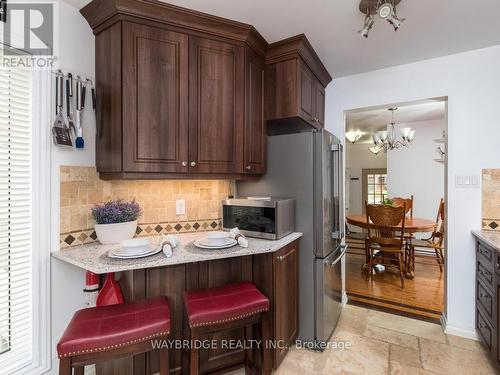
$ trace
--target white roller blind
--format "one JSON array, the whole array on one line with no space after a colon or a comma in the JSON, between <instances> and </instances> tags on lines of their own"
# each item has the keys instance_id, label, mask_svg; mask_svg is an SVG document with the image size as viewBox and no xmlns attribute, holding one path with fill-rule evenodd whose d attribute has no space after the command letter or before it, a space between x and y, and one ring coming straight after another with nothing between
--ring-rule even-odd
<instances>
[{"instance_id":1,"label":"white roller blind","mask_svg":"<svg viewBox=\"0 0 500 375\"><path fill-rule=\"evenodd\" d=\"M33 324L32 293L31 231L32 223L31 195L32 191L32 157L31 101L32 83L30 71L19 68L0 68L0 373L11 372L30 363L32 359L32 328Z\"/></svg>"}]
</instances>

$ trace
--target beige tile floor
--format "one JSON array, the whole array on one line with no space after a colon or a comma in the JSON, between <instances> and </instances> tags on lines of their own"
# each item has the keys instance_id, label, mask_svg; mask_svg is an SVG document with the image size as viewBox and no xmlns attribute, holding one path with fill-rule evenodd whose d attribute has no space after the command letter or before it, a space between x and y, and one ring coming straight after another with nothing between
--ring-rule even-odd
<instances>
[{"instance_id":1,"label":"beige tile floor","mask_svg":"<svg viewBox=\"0 0 500 375\"><path fill-rule=\"evenodd\" d=\"M331 341L350 343L352 348L342 350L327 349L322 353L302 349L292 348L275 375L354 374L388 374L392 375L427 374L451 374L455 375L496 374L488 359L482 346L479 342L444 334L439 325L367 309L347 304L343 312L336 330ZM235 375L245 374L243 369L230 374Z\"/></svg>"}]
</instances>

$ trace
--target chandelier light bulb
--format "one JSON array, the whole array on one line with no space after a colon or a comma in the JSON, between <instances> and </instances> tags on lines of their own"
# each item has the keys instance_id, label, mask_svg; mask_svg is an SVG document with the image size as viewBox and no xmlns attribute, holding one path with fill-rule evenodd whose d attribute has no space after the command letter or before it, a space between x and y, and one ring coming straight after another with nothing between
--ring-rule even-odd
<instances>
[{"instance_id":1,"label":"chandelier light bulb","mask_svg":"<svg viewBox=\"0 0 500 375\"><path fill-rule=\"evenodd\" d=\"M356 131L351 131L346 133L345 135L348 141L352 143L353 144L357 142L361 137L364 134L360 131L358 130Z\"/></svg>"},{"instance_id":2,"label":"chandelier light bulb","mask_svg":"<svg viewBox=\"0 0 500 375\"><path fill-rule=\"evenodd\" d=\"M369 151L376 155L381 151L381 148L374 146L370 147L369 146Z\"/></svg>"},{"instance_id":3,"label":"chandelier light bulb","mask_svg":"<svg viewBox=\"0 0 500 375\"><path fill-rule=\"evenodd\" d=\"M405 18L399 19L395 14L386 19L394 28L395 32L396 31L400 28L402 24L405 20Z\"/></svg>"},{"instance_id":4,"label":"chandelier light bulb","mask_svg":"<svg viewBox=\"0 0 500 375\"><path fill-rule=\"evenodd\" d=\"M412 142L414 138L415 134L415 130L411 130L408 135L407 137L407 141L410 142Z\"/></svg>"},{"instance_id":5,"label":"chandelier light bulb","mask_svg":"<svg viewBox=\"0 0 500 375\"><path fill-rule=\"evenodd\" d=\"M375 146L379 144L381 141L378 133L377 133L373 135L372 136L373 142Z\"/></svg>"},{"instance_id":6,"label":"chandelier light bulb","mask_svg":"<svg viewBox=\"0 0 500 375\"><path fill-rule=\"evenodd\" d=\"M381 142L382 141L383 143L387 141L387 137L388 133L387 130L383 130L385 131L380 131L378 132L378 136Z\"/></svg>"},{"instance_id":7,"label":"chandelier light bulb","mask_svg":"<svg viewBox=\"0 0 500 375\"><path fill-rule=\"evenodd\" d=\"M372 15L368 13L365 18L364 25L362 29L358 31L363 37L368 38L369 33L373 26L375 21L375 17Z\"/></svg>"},{"instance_id":8,"label":"chandelier light bulb","mask_svg":"<svg viewBox=\"0 0 500 375\"><path fill-rule=\"evenodd\" d=\"M400 129L403 139L407 139L409 134L411 130L411 128L409 127L405 127Z\"/></svg>"}]
</instances>

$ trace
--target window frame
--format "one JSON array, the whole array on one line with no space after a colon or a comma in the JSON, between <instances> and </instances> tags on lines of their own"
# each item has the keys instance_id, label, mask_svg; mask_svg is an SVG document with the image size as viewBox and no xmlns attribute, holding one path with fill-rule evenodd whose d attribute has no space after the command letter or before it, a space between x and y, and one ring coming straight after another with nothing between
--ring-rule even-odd
<instances>
[{"instance_id":1,"label":"window frame","mask_svg":"<svg viewBox=\"0 0 500 375\"><path fill-rule=\"evenodd\" d=\"M380 168L376 169L363 169L362 172L362 198L363 200L362 205L363 213L367 212L366 211L365 202L367 202L368 198L368 175L375 174L383 174L387 176L387 169L385 168ZM386 189L387 187L387 177L386 179Z\"/></svg>"},{"instance_id":2,"label":"window frame","mask_svg":"<svg viewBox=\"0 0 500 375\"><path fill-rule=\"evenodd\" d=\"M14 369L10 374L45 373L51 369L51 336L50 283L51 209L51 144L50 127L52 114L51 95L46 94L51 92L51 74L50 70L31 70L31 77L32 85L31 102L32 119L31 123L32 151L32 189L31 193L32 207L32 234L31 241L33 249L31 256L31 269L32 327L32 351L31 361ZM6 44L0 43L0 50Z\"/></svg>"}]
</instances>

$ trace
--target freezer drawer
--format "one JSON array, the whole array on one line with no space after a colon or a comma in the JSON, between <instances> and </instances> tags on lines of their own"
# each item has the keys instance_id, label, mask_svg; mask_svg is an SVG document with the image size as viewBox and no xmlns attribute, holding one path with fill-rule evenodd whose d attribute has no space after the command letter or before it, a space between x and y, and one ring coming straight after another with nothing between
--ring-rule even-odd
<instances>
[{"instance_id":1,"label":"freezer drawer","mask_svg":"<svg viewBox=\"0 0 500 375\"><path fill-rule=\"evenodd\" d=\"M341 261L345 254L347 246L343 245L325 259L316 258L315 263L315 338L316 342L327 342L332 334L339 319L342 307L342 284Z\"/></svg>"}]
</instances>

